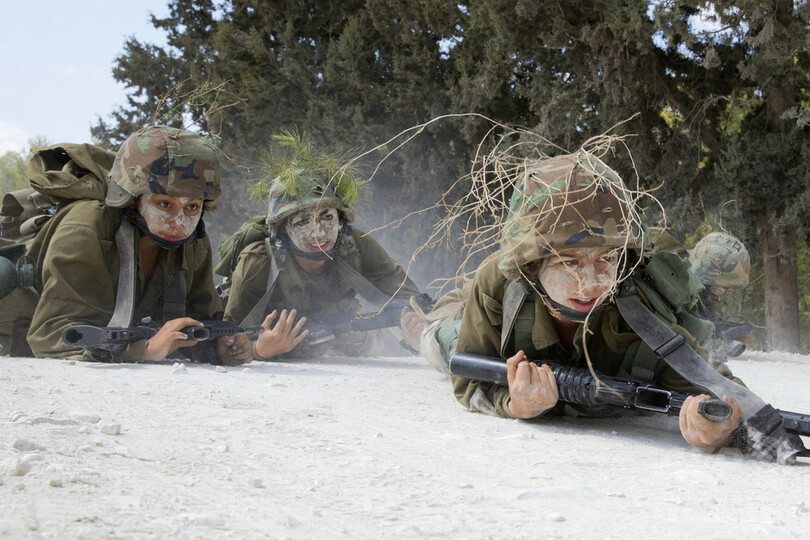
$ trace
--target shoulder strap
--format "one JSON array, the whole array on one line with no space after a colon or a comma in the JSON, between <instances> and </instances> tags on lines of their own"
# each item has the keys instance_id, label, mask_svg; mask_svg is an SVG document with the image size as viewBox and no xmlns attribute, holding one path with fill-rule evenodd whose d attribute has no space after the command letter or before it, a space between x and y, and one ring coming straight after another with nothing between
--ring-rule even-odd
<instances>
[{"instance_id":1,"label":"shoulder strap","mask_svg":"<svg viewBox=\"0 0 810 540\"><path fill-rule=\"evenodd\" d=\"M506 288L503 296L502 309L501 345L500 352L501 356L505 358L509 343L509 339L514 328L517 317L526 299L529 295L529 288L524 279L521 278L510 281Z\"/></svg>"},{"instance_id":2,"label":"shoulder strap","mask_svg":"<svg viewBox=\"0 0 810 540\"><path fill-rule=\"evenodd\" d=\"M261 322L268 303L273 293L280 271L280 266L284 261L284 255L278 254L272 245L269 237L265 239L265 246L270 265L265 293L253 307L240 323L239 326L258 326Z\"/></svg>"},{"instance_id":3,"label":"shoulder strap","mask_svg":"<svg viewBox=\"0 0 810 540\"><path fill-rule=\"evenodd\" d=\"M336 258L337 263L336 268L341 279L365 299L369 302L376 305L381 306L390 300L391 296L383 292L344 260L340 257Z\"/></svg>"},{"instance_id":4,"label":"shoulder strap","mask_svg":"<svg viewBox=\"0 0 810 540\"><path fill-rule=\"evenodd\" d=\"M135 250L135 229L128 219L123 218L115 236L120 262L119 277L114 312L108 324L112 327L130 327L134 310L136 279Z\"/></svg>"}]
</instances>

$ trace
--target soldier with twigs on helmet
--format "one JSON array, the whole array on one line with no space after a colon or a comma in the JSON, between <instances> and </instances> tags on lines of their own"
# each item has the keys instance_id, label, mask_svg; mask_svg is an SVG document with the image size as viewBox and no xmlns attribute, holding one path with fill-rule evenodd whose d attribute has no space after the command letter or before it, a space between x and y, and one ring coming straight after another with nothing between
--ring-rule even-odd
<instances>
[{"instance_id":1,"label":"soldier with twigs on helmet","mask_svg":"<svg viewBox=\"0 0 810 540\"><path fill-rule=\"evenodd\" d=\"M478 267L473 280L461 293L466 298L460 322L449 317L431 323L422 338L422 350L437 369L447 372L447 361L454 352L503 358L507 368L508 387L452 376L455 397L469 409L505 417L526 419L566 412L577 414L598 414L560 403L555 374L544 361L583 368L587 367L606 375L637 379L663 389L689 394L679 416L680 433L694 447L716 447L739 444L740 407L731 402L733 413L726 421L712 421L698 414L698 404L711 396L684 378L648 346L626 320L614 295L623 282L632 278L633 290L645 317L666 320L669 327L686 338L689 347L701 351L697 341L688 330L712 326L692 313L697 300L683 259L672 253L662 253L651 259L643 254L645 228L641 223L637 201L643 193L627 189L619 175L601 160L600 141L570 154L530 159L509 155L505 158L512 166L499 167L499 184L515 188L500 226L499 248ZM718 370L728 378L734 377L725 366ZM728 396L714 396L729 401Z\"/></svg>"}]
</instances>

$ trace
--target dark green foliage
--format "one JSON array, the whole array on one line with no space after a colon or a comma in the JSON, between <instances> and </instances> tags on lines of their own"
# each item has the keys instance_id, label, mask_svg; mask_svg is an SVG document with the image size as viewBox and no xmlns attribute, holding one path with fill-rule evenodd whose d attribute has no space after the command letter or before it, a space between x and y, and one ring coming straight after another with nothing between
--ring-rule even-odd
<instances>
[{"instance_id":1,"label":"dark green foliage","mask_svg":"<svg viewBox=\"0 0 810 540\"><path fill-rule=\"evenodd\" d=\"M807 115L809 6L805 0L731 1L666 0L661 2L617 0L546 2L530 0L482 0L461 4L436 0L258 1L170 0L170 16L153 22L167 33L168 47L161 49L129 39L113 73L130 89L129 103L95 128L94 136L113 146L155 114L160 97L177 84L191 88L222 84L244 101L207 117L202 105L187 107L186 117L202 118L201 127L222 137L223 151L249 170L238 169L213 221L224 237L261 206L246 199L249 180L257 179L258 149L266 146L275 132L298 129L311 135L318 146L359 152L384 142L404 130L446 113L476 112L500 122L528 126L568 150L614 127L614 134L637 134L627 142L633 161L622 150L609 160L629 184L652 188L665 205L676 236L683 238L711 216L723 216L723 226L746 242L754 255L784 239L782 268L795 268L796 231L809 231L810 185ZM371 183L371 199L358 209L358 227L372 228L434 203L453 180L468 172L479 144L491 125L468 116L434 123L383 162ZM404 263L428 233L432 215L375 235ZM420 283L455 272L452 249L421 258L416 276ZM397 140L359 165L373 166L401 142ZM170 98L164 109L175 111L161 122L179 124L183 118ZM768 291L781 290L766 267L764 280ZM700 17L714 13L713 26L696 24ZM778 293L768 293L783 303L791 300Z\"/></svg>"}]
</instances>

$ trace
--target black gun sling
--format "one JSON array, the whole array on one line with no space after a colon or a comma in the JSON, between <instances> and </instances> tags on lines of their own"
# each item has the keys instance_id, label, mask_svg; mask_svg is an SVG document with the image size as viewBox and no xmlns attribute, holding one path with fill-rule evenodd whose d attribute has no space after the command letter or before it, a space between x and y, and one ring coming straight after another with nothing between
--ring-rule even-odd
<instances>
[{"instance_id":1,"label":"black gun sling","mask_svg":"<svg viewBox=\"0 0 810 540\"><path fill-rule=\"evenodd\" d=\"M748 431L748 438L753 450L765 458L785 463L792 460L795 456L806 452L799 436L788 432L781 426L782 418L777 411L748 389L724 377L712 367L689 346L683 334L677 334L645 307L638 297L636 287L629 278L621 286L614 300L622 316L629 325L656 354L690 383L705 389L719 397L726 395L740 405L742 418Z\"/></svg>"}]
</instances>

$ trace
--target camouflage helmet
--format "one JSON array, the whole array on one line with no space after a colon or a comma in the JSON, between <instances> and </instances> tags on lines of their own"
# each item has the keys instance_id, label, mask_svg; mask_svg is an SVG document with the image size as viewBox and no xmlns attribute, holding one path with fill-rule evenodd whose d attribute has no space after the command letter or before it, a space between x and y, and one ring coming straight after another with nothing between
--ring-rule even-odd
<instances>
[{"instance_id":1,"label":"camouflage helmet","mask_svg":"<svg viewBox=\"0 0 810 540\"><path fill-rule=\"evenodd\" d=\"M738 239L726 233L716 232L707 235L699 241L689 256L692 271L705 286L716 286L737 289L741 289L748 285L750 269L750 259L747 249Z\"/></svg>"},{"instance_id":2,"label":"camouflage helmet","mask_svg":"<svg viewBox=\"0 0 810 540\"><path fill-rule=\"evenodd\" d=\"M544 258L556 251L575 248L602 247L635 247L641 243L640 220L633 201L619 176L598 158L583 149L576 153L537 161L527 165L511 199L501 238L500 269L510 279L518 278L524 265Z\"/></svg>"},{"instance_id":3,"label":"camouflage helmet","mask_svg":"<svg viewBox=\"0 0 810 540\"><path fill-rule=\"evenodd\" d=\"M354 219L354 211L337 193L328 179L307 176L296 178L297 188L296 193L289 193L288 183L278 177L273 180L270 186L268 213L266 222L272 231L287 218L302 210L309 208L337 208L342 215L343 223L351 223Z\"/></svg>"},{"instance_id":4,"label":"camouflage helmet","mask_svg":"<svg viewBox=\"0 0 810 540\"><path fill-rule=\"evenodd\" d=\"M108 187L105 204L114 207L123 207L134 197L145 194L156 193L176 197L185 197L204 200L205 209L212 209L221 195L219 162L213 146L201 135L190 131L162 126L149 126L134 133L120 146L108 176Z\"/></svg>"}]
</instances>

